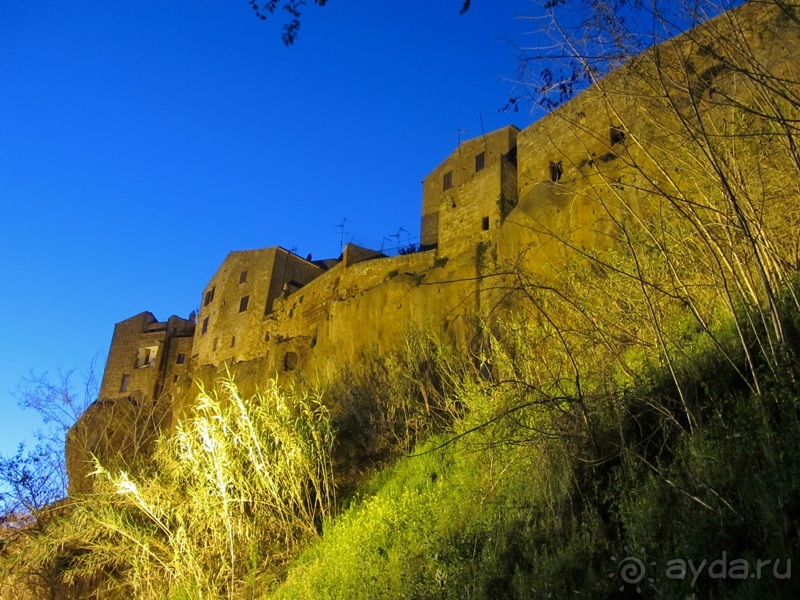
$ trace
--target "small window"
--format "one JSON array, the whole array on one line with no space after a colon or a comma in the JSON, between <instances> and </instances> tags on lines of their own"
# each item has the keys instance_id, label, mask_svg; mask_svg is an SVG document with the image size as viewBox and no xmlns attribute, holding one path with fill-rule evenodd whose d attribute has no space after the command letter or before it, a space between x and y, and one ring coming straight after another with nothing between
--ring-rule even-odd
<instances>
[{"instance_id":1,"label":"small window","mask_svg":"<svg viewBox=\"0 0 800 600\"><path fill-rule=\"evenodd\" d=\"M176 364L184 364L185 360L185 355L184 353L180 353L177 355Z\"/></svg>"},{"instance_id":2,"label":"small window","mask_svg":"<svg viewBox=\"0 0 800 600\"><path fill-rule=\"evenodd\" d=\"M453 175L452 171L449 171L444 174L443 179L443 191L447 190L453 187L453 179L452 175Z\"/></svg>"},{"instance_id":3,"label":"small window","mask_svg":"<svg viewBox=\"0 0 800 600\"><path fill-rule=\"evenodd\" d=\"M483 231L488 231L489 229L490 221L488 216L486 216L482 218L482 227Z\"/></svg>"},{"instance_id":4,"label":"small window","mask_svg":"<svg viewBox=\"0 0 800 600\"><path fill-rule=\"evenodd\" d=\"M231 339L230 347L234 347L236 342L236 338L234 335Z\"/></svg>"},{"instance_id":5,"label":"small window","mask_svg":"<svg viewBox=\"0 0 800 600\"><path fill-rule=\"evenodd\" d=\"M475 156L475 172L481 171L485 166L485 152L482 152Z\"/></svg>"},{"instance_id":6,"label":"small window","mask_svg":"<svg viewBox=\"0 0 800 600\"><path fill-rule=\"evenodd\" d=\"M298 360L298 356L296 352L288 351L284 356L284 371L293 371L297 368Z\"/></svg>"},{"instance_id":7,"label":"small window","mask_svg":"<svg viewBox=\"0 0 800 600\"><path fill-rule=\"evenodd\" d=\"M562 161L555 162L551 161L549 165L549 169L550 179L553 182L558 182L563 174L563 170Z\"/></svg>"},{"instance_id":8,"label":"small window","mask_svg":"<svg viewBox=\"0 0 800 600\"><path fill-rule=\"evenodd\" d=\"M174 375L173 378L173 382L177 382L179 377L177 376L179 375Z\"/></svg>"},{"instance_id":9,"label":"small window","mask_svg":"<svg viewBox=\"0 0 800 600\"><path fill-rule=\"evenodd\" d=\"M624 129L620 126L611 126L610 131L610 139L611 147L619 143L624 143L626 135Z\"/></svg>"},{"instance_id":10,"label":"small window","mask_svg":"<svg viewBox=\"0 0 800 600\"><path fill-rule=\"evenodd\" d=\"M123 393L128 391L129 381L129 374L123 374L122 376L120 388L120 392L124 392Z\"/></svg>"},{"instance_id":11,"label":"small window","mask_svg":"<svg viewBox=\"0 0 800 600\"><path fill-rule=\"evenodd\" d=\"M249 271L245 270L240 273L240 277L239 284L242 284L247 282L247 278L248 272Z\"/></svg>"},{"instance_id":12,"label":"small window","mask_svg":"<svg viewBox=\"0 0 800 600\"><path fill-rule=\"evenodd\" d=\"M239 312L243 312L247 310L249 301L249 296L243 296L240 301L240 303Z\"/></svg>"},{"instance_id":13,"label":"small window","mask_svg":"<svg viewBox=\"0 0 800 600\"><path fill-rule=\"evenodd\" d=\"M207 332L208 328L209 321L209 317L205 317L203 321L201 330L201 334L205 334Z\"/></svg>"},{"instance_id":14,"label":"small window","mask_svg":"<svg viewBox=\"0 0 800 600\"><path fill-rule=\"evenodd\" d=\"M210 290L206 291L205 297L204 300L204 306L205 306L209 305L212 301L214 297L215 287L212 287Z\"/></svg>"},{"instance_id":15,"label":"small window","mask_svg":"<svg viewBox=\"0 0 800 600\"><path fill-rule=\"evenodd\" d=\"M217 350L218 346L219 339L214 337L212 345L212 350L215 351Z\"/></svg>"}]
</instances>

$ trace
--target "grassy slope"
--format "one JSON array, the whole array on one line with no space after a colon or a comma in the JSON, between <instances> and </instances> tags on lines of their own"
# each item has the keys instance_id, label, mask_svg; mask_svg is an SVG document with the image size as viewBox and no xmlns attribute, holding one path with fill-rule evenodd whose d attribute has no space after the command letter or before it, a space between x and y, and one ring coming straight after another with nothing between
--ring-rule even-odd
<instances>
[{"instance_id":1,"label":"grassy slope","mask_svg":"<svg viewBox=\"0 0 800 600\"><path fill-rule=\"evenodd\" d=\"M521 410L440 448L454 433L441 435L375 476L337 519L327 523L322 540L312 545L291 567L286 582L270 598L618 598L622 597L697 598L796 598L800 589L800 577L788 570L786 560L796 558L800 536L800 392L796 342L785 353L781 370L763 369L761 394L755 394L713 350L694 358L682 373L684 399L696 422L691 429L677 407L683 405L666 373L655 370L646 384L613 399L597 400L592 406L593 438L542 433L548 415ZM498 386L478 385L461 391L472 412L455 426L455 434L485 422L487 406L497 401ZM773 560L756 572L758 560ZM638 559L647 572L635 572Z\"/></svg>"}]
</instances>

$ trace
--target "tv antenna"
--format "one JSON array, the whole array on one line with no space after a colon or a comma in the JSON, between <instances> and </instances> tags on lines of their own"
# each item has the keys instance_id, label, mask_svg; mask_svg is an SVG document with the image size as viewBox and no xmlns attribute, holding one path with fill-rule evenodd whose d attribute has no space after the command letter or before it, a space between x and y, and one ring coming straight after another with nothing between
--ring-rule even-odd
<instances>
[{"instance_id":1,"label":"tv antenna","mask_svg":"<svg viewBox=\"0 0 800 600\"><path fill-rule=\"evenodd\" d=\"M411 236L410 232L403 227L401 226L398 231L398 241L399 239L399 235L401 232L405 233L407 238L406 243L407 246L410 246L411 242Z\"/></svg>"},{"instance_id":2,"label":"tv antenna","mask_svg":"<svg viewBox=\"0 0 800 600\"><path fill-rule=\"evenodd\" d=\"M340 254L342 253L343 249L345 234L346 223L352 223L354 222L344 217L341 222L334 227L340 229Z\"/></svg>"},{"instance_id":3,"label":"tv antenna","mask_svg":"<svg viewBox=\"0 0 800 600\"><path fill-rule=\"evenodd\" d=\"M451 129L446 131L454 131L457 133L458 145L462 144L461 143L461 137L463 133L467 133L471 130L467 128L460 128L453 130Z\"/></svg>"}]
</instances>

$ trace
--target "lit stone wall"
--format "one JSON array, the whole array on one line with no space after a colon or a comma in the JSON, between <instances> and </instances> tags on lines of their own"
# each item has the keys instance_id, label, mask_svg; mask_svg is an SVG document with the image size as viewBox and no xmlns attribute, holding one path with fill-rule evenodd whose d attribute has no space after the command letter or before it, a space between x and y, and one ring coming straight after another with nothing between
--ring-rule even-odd
<instances>
[{"instance_id":1,"label":"lit stone wall","mask_svg":"<svg viewBox=\"0 0 800 600\"><path fill-rule=\"evenodd\" d=\"M203 292L193 350L193 359L196 365L218 365L257 358L263 350L265 337L268 329L264 318L272 312L275 301L295 287L304 285L325 271L322 268L281 248L274 247L257 250L230 252Z\"/></svg>"},{"instance_id":2,"label":"lit stone wall","mask_svg":"<svg viewBox=\"0 0 800 600\"><path fill-rule=\"evenodd\" d=\"M512 162L515 154L517 127L508 126L496 131L461 143L455 152L429 174L423 181L423 196L421 230L421 243L425 248L439 243L442 232L447 231L446 226L442 222L441 206L464 205L475 201L476 197L465 198L463 203L460 197L462 191L469 195L474 188L474 184L463 187L477 177L482 179L487 176L486 170L492 170L501 162L502 158L510 153ZM490 197L482 198L478 202L489 204L496 202L500 196L502 189L499 170L494 170L496 187ZM482 206L480 212L486 216L491 216L491 206ZM481 231L481 220L475 226L476 231ZM478 156L483 155L481 169Z\"/></svg>"}]
</instances>

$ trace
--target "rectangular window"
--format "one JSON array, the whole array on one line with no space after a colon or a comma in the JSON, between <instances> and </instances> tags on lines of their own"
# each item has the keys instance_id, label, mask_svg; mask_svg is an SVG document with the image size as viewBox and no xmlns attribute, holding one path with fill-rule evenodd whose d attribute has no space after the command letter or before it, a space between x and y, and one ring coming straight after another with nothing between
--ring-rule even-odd
<instances>
[{"instance_id":1,"label":"rectangular window","mask_svg":"<svg viewBox=\"0 0 800 600\"><path fill-rule=\"evenodd\" d=\"M475 172L481 171L485 166L485 152L482 152L475 156Z\"/></svg>"},{"instance_id":2,"label":"rectangular window","mask_svg":"<svg viewBox=\"0 0 800 600\"><path fill-rule=\"evenodd\" d=\"M235 346L236 338L234 335L231 339L231 341L230 346L233 347Z\"/></svg>"},{"instance_id":3,"label":"rectangular window","mask_svg":"<svg viewBox=\"0 0 800 600\"><path fill-rule=\"evenodd\" d=\"M212 349L214 351L216 351L218 347L218 343L219 339L218 338L214 338L213 340Z\"/></svg>"},{"instance_id":4,"label":"rectangular window","mask_svg":"<svg viewBox=\"0 0 800 600\"><path fill-rule=\"evenodd\" d=\"M453 175L452 171L449 171L444 174L443 179L443 192L453 187L453 179L452 175Z\"/></svg>"},{"instance_id":5,"label":"rectangular window","mask_svg":"<svg viewBox=\"0 0 800 600\"><path fill-rule=\"evenodd\" d=\"M247 282L247 278L248 272L249 271L245 270L240 273L240 277L239 284L242 284Z\"/></svg>"},{"instance_id":6,"label":"rectangular window","mask_svg":"<svg viewBox=\"0 0 800 600\"><path fill-rule=\"evenodd\" d=\"M215 287L212 287L210 290L206 291L205 297L204 300L204 306L206 306L210 304L214 297Z\"/></svg>"},{"instance_id":7,"label":"rectangular window","mask_svg":"<svg viewBox=\"0 0 800 600\"><path fill-rule=\"evenodd\" d=\"M145 347L140 347L138 350L137 359L135 365L136 368L140 368L152 366L155 364L155 360L158 352L158 346L149 346Z\"/></svg>"},{"instance_id":8,"label":"rectangular window","mask_svg":"<svg viewBox=\"0 0 800 600\"><path fill-rule=\"evenodd\" d=\"M482 228L485 232L489 230L490 221L488 216L484 216L482 220Z\"/></svg>"},{"instance_id":9,"label":"rectangular window","mask_svg":"<svg viewBox=\"0 0 800 600\"><path fill-rule=\"evenodd\" d=\"M203 321L201 330L201 334L205 334L207 332L208 328L209 321L209 317L205 317Z\"/></svg>"},{"instance_id":10,"label":"rectangular window","mask_svg":"<svg viewBox=\"0 0 800 600\"><path fill-rule=\"evenodd\" d=\"M249 301L249 296L243 296L240 301L240 303L239 312L243 312L247 310Z\"/></svg>"},{"instance_id":11,"label":"rectangular window","mask_svg":"<svg viewBox=\"0 0 800 600\"><path fill-rule=\"evenodd\" d=\"M176 364L184 364L185 360L185 355L184 353L180 353L177 355Z\"/></svg>"},{"instance_id":12,"label":"rectangular window","mask_svg":"<svg viewBox=\"0 0 800 600\"><path fill-rule=\"evenodd\" d=\"M129 374L123 374L122 377L120 389L120 392L127 392L129 383Z\"/></svg>"}]
</instances>

